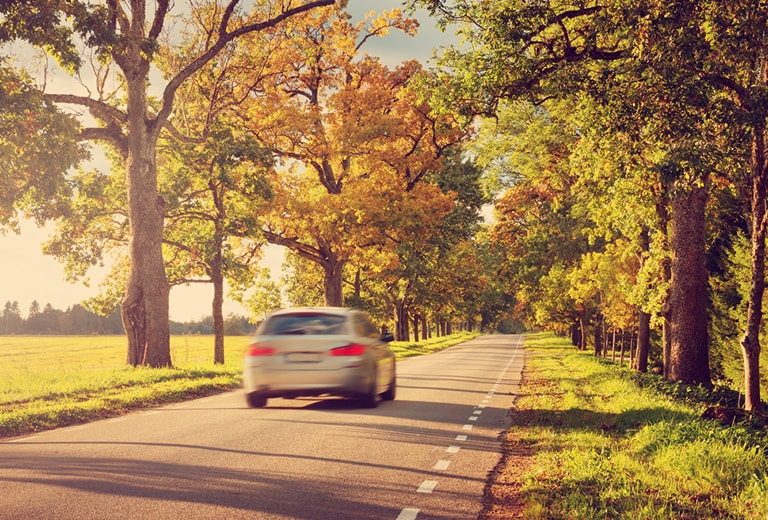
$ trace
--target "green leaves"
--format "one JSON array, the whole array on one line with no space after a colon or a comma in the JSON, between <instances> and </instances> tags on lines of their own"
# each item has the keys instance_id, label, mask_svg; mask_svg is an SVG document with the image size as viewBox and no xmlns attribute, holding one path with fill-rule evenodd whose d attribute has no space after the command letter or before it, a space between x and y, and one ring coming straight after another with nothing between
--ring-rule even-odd
<instances>
[{"instance_id":1,"label":"green leaves","mask_svg":"<svg viewBox=\"0 0 768 520\"><path fill-rule=\"evenodd\" d=\"M0 177L0 226L13 226L18 209L39 222L59 214L64 200L69 196L70 188L66 177L68 169L86 157L85 149L75 143L79 127L74 118L58 110L54 105L47 103L28 76L0 64L0 171L4 172Z\"/></svg>"}]
</instances>

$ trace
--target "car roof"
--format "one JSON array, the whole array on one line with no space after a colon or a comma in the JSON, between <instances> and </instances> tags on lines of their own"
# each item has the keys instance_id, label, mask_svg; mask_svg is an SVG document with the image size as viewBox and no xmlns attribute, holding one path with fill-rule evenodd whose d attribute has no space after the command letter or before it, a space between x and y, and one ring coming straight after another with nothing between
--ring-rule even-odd
<instances>
[{"instance_id":1,"label":"car roof","mask_svg":"<svg viewBox=\"0 0 768 520\"><path fill-rule=\"evenodd\" d=\"M327 307L315 306L313 307L296 307L280 309L271 313L270 316L275 316L289 314L314 313L336 314L340 315L352 312L361 312L356 309L345 307Z\"/></svg>"}]
</instances>

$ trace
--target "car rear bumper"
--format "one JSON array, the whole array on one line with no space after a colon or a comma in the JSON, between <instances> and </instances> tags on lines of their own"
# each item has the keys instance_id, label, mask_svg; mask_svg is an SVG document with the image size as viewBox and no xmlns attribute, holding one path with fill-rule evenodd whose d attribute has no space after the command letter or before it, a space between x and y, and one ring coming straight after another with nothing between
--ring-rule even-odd
<instances>
[{"instance_id":1,"label":"car rear bumper","mask_svg":"<svg viewBox=\"0 0 768 520\"><path fill-rule=\"evenodd\" d=\"M331 371L272 371L265 373L259 369L245 370L244 377L244 388L247 393L255 393L264 397L290 397L331 395L351 397L367 393L371 387L371 376L358 369L343 369Z\"/></svg>"}]
</instances>

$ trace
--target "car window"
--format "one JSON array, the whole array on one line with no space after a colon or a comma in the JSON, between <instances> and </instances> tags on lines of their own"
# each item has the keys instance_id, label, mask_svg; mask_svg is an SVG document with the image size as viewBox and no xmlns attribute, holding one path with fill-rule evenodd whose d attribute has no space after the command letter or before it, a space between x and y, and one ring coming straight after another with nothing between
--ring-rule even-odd
<instances>
[{"instance_id":1,"label":"car window","mask_svg":"<svg viewBox=\"0 0 768 520\"><path fill-rule=\"evenodd\" d=\"M273 316L265 322L260 333L266 335L283 335L296 334L323 335L344 334L346 318L342 316L318 313L302 313L300 314L289 314Z\"/></svg>"}]
</instances>

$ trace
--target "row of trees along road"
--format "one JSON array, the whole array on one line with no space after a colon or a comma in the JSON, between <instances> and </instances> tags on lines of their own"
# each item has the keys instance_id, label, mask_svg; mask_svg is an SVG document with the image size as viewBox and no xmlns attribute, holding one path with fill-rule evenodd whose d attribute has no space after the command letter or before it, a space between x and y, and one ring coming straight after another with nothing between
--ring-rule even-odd
<instances>
[{"instance_id":1,"label":"row of trees along road","mask_svg":"<svg viewBox=\"0 0 768 520\"><path fill-rule=\"evenodd\" d=\"M7 301L0 312L0 335L119 335L124 334L120 311L117 307L108 315L97 314L78 304L73 305L64 310L56 309L49 302L42 307L38 301L32 301L25 317L17 301ZM213 318L209 316L198 320L183 322L170 321L171 334L213 334ZM225 335L247 335L253 332L254 326L247 317L230 313L225 320Z\"/></svg>"},{"instance_id":2,"label":"row of trees along road","mask_svg":"<svg viewBox=\"0 0 768 520\"><path fill-rule=\"evenodd\" d=\"M40 220L56 217L60 233L47 246L76 278L107 256L117 266L102 299L105 307L121 298L130 364L169 365L168 294L170 284L205 281L214 283L214 322L220 330L224 278L244 301L254 302L254 265L266 240L292 250L290 293L300 302L317 303L305 280L322 280L324 303L360 305L384 316L395 312L400 338L415 324L424 333L426 319L481 316L492 324L511 302L530 323L566 331L575 325L577 344L602 349L607 329L637 330L636 370L646 370L649 357L662 361L665 378L697 385L732 372L734 343L740 345L746 409L760 410L760 368L766 221L766 6L745 1L717 1L487 2L408 0L407 5L427 8L441 24L459 26L470 45L445 51L439 70L425 71L415 62L391 70L364 53L365 42L394 30L414 32L415 24L396 10L352 25L341 1L282 2L192 2L174 14L168 0L91 3L32 1L1 4L0 38L42 47L72 72L89 56L95 84L87 95L55 94L4 62L2 158L6 176L0 181L3 224L13 226L16 210ZM479 169L461 158L477 116L488 116L469 154L502 194L497 201L497 222L487 235L479 232L477 211L483 202ZM88 154L84 142L106 142L114 163L110 172L68 172ZM92 127L61 111L68 105L88 109Z\"/></svg>"},{"instance_id":3,"label":"row of trees along road","mask_svg":"<svg viewBox=\"0 0 768 520\"><path fill-rule=\"evenodd\" d=\"M91 266L107 261L114 266L99 296L88 307L107 313L119 302L128 340L129 365L170 366L168 299L171 284L213 283L214 361L223 362L223 300L225 279L239 299L264 311L263 295L273 293L257 267L265 241L287 247L294 254L292 290L320 275L323 302L307 291L292 291L293 303L353 304L369 309L384 323L396 312L398 339L409 337L409 324L425 335L428 317L447 331L452 320L472 323L481 312L481 294L498 295L499 289L486 274L494 257L471 239L478 229L480 207L486 201L479 184L480 171L465 163L457 147L470 135L451 112L436 113L411 87L429 75L417 62L407 62L393 70L363 52L366 42L396 29L412 35L417 23L396 10L353 24L340 1L190 2L177 10L169 0L159 0L150 7L142 0L96 2L39 0L1 3L0 40L23 40L51 56L65 70L93 80L85 95L50 92L44 76L37 82L5 60L2 104L7 113L1 158L10 176L2 181L2 223L13 228L19 211L40 221L55 218L57 234L45 245L45 252L61 259L71 279L85 278ZM105 145L110 171L75 168L89 155L91 141ZM487 325L499 317L504 309L495 303L481 313Z\"/></svg>"},{"instance_id":4,"label":"row of trees along road","mask_svg":"<svg viewBox=\"0 0 768 520\"><path fill-rule=\"evenodd\" d=\"M766 222L766 129L768 81L768 5L749 1L700 1L474 2L412 0L408 3L428 8L444 24L460 22L471 46L447 52L433 101L447 107L461 106L467 115L496 115L499 119L484 127L486 163L504 172L509 188L500 200L494 242L505 247L505 280L514 287L521 304L540 324L565 327L578 322L584 339L591 328L599 351L602 326L639 330L637 369L644 370L652 328L661 331L665 377L678 382L710 384L713 364L719 376L734 357L732 345L741 344L745 408L757 411L761 407L759 374L764 290Z\"/></svg>"}]
</instances>

